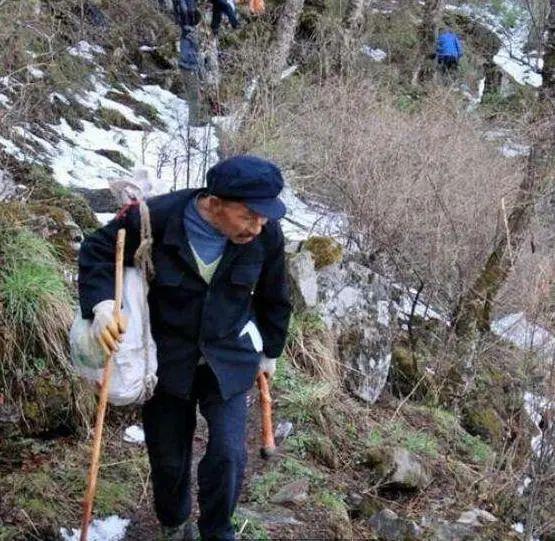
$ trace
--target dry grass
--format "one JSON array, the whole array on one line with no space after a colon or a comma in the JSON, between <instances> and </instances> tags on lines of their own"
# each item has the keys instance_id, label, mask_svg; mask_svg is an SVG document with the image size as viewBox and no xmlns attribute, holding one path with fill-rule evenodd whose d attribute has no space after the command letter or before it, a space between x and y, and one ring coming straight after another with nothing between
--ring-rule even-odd
<instances>
[{"instance_id":1,"label":"dry grass","mask_svg":"<svg viewBox=\"0 0 555 541\"><path fill-rule=\"evenodd\" d=\"M286 354L293 366L319 381L325 382L332 389L337 388L341 382L343 369L338 360L332 334L318 317L307 314L295 314L291 322L286 350Z\"/></svg>"}]
</instances>

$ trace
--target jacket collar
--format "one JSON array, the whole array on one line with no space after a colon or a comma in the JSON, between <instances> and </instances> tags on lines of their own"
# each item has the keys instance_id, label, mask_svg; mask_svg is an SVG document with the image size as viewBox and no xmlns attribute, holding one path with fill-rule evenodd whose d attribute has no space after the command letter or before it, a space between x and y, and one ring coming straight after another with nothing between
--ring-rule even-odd
<instances>
[{"instance_id":1,"label":"jacket collar","mask_svg":"<svg viewBox=\"0 0 555 541\"><path fill-rule=\"evenodd\" d=\"M184 215L185 209L190 200L206 190L202 189L184 190L179 202L167 221L163 237L163 244L175 247L179 256L195 273L199 273L197 264L193 253L190 246L184 224ZM228 241L220 262L213 277L212 281L216 281L232 263L235 258L241 253L246 245L238 245Z\"/></svg>"}]
</instances>

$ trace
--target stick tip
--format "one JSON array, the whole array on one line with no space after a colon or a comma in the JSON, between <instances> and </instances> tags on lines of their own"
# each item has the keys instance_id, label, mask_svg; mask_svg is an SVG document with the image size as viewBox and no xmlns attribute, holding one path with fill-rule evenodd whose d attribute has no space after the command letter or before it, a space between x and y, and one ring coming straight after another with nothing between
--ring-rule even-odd
<instances>
[{"instance_id":1,"label":"stick tip","mask_svg":"<svg viewBox=\"0 0 555 541\"><path fill-rule=\"evenodd\" d=\"M275 455L275 451L276 451L275 447L264 447L260 449L260 456L264 459L266 460L270 458Z\"/></svg>"}]
</instances>

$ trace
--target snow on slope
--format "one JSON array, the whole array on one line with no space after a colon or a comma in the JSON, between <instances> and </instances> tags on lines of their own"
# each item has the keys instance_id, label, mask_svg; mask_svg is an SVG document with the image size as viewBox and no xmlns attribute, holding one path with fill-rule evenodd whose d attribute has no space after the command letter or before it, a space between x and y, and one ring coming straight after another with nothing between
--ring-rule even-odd
<instances>
[{"instance_id":1,"label":"snow on slope","mask_svg":"<svg viewBox=\"0 0 555 541\"><path fill-rule=\"evenodd\" d=\"M511 3L511 7L518 11L518 20L513 28L509 28L504 24L502 15L494 13L483 2L482 5L447 5L446 9L459 12L480 23L498 36L501 41L502 46L494 58L494 62L514 79L519 84L540 87L542 83L542 76L538 72L542 67L542 59L531 53L524 52L528 37L531 23L529 15L522 9Z\"/></svg>"}]
</instances>

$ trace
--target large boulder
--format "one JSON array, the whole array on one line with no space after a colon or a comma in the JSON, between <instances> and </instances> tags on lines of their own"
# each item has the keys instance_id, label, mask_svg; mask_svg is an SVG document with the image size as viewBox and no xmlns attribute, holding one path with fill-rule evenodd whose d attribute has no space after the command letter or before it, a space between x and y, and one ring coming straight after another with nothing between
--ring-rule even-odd
<instances>
[{"instance_id":1,"label":"large boulder","mask_svg":"<svg viewBox=\"0 0 555 541\"><path fill-rule=\"evenodd\" d=\"M354 261L347 261L340 265L329 266L318 272L319 310L326 324L337 340L339 360L345 365L346 386L355 396L369 403L374 403L380 395L386 383L391 363L392 342L393 334L391 326L395 312L391 285L388 281L373 272L368 268Z\"/></svg>"},{"instance_id":2,"label":"large boulder","mask_svg":"<svg viewBox=\"0 0 555 541\"><path fill-rule=\"evenodd\" d=\"M318 293L317 276L312 255L305 250L290 256L288 263L288 267L292 293L293 303L297 311L301 311L313 308L316 306L318 299Z\"/></svg>"},{"instance_id":3,"label":"large boulder","mask_svg":"<svg viewBox=\"0 0 555 541\"><path fill-rule=\"evenodd\" d=\"M365 464L371 468L373 472L373 477L377 477L382 486L407 491L415 491L424 489L431 481L431 476L427 469L415 455L404 448L400 447L385 447L371 447L367 452Z\"/></svg>"},{"instance_id":4,"label":"large boulder","mask_svg":"<svg viewBox=\"0 0 555 541\"><path fill-rule=\"evenodd\" d=\"M308 311L319 315L325 323L340 362L344 367L345 385L355 396L369 403L374 403L380 395L387 381L392 358L393 326L398 310L394 299L399 295L390 282L356 261L356 255L344 256L342 248L335 240L324 237L311 237L306 241L289 243L286 247L288 270L295 310L299 312Z\"/></svg>"},{"instance_id":5,"label":"large boulder","mask_svg":"<svg viewBox=\"0 0 555 541\"><path fill-rule=\"evenodd\" d=\"M369 519L368 524L381 541L411 541L419 538L420 534L420 529L416 523L398 516L395 512L389 509L384 509L374 515Z\"/></svg>"}]
</instances>

